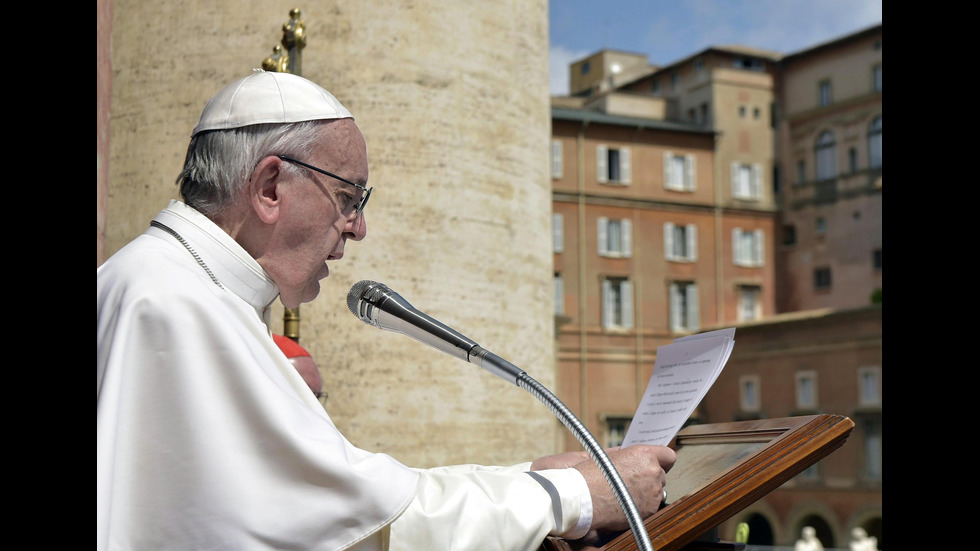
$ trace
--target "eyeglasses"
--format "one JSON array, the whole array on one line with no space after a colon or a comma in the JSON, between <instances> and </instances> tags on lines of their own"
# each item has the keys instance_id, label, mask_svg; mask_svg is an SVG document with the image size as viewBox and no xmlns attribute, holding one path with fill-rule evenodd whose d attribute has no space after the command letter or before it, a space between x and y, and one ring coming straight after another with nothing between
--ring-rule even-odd
<instances>
[{"instance_id":1,"label":"eyeglasses","mask_svg":"<svg viewBox=\"0 0 980 551\"><path fill-rule=\"evenodd\" d=\"M358 203L355 210L358 215L362 212L368 201L374 188L368 188L345 179L339 176L301 161L282 155L277 155L281 160L297 164L307 168L338 180L342 182L353 186L365 192Z\"/></svg>"}]
</instances>

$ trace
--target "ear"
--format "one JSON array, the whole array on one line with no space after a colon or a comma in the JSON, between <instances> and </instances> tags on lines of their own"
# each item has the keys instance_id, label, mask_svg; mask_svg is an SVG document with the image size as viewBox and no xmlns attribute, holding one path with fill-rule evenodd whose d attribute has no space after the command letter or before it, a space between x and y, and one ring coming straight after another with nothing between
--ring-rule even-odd
<instances>
[{"instance_id":1,"label":"ear","mask_svg":"<svg viewBox=\"0 0 980 551\"><path fill-rule=\"evenodd\" d=\"M267 156L258 163L253 171L248 187L249 201L252 209L263 223L270 224L276 223L280 214L281 201L280 186L283 173L281 160L274 156Z\"/></svg>"}]
</instances>

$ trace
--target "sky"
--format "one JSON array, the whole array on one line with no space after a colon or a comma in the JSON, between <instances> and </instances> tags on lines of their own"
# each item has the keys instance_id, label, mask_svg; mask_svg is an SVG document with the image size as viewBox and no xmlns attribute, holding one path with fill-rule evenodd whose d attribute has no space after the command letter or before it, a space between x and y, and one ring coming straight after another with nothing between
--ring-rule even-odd
<instances>
[{"instance_id":1,"label":"sky","mask_svg":"<svg viewBox=\"0 0 980 551\"><path fill-rule=\"evenodd\" d=\"M549 0L550 66L552 95L566 95L568 91L568 64L605 48L646 55L649 64L665 66L711 46L742 45L790 54L882 22L882 0Z\"/></svg>"}]
</instances>

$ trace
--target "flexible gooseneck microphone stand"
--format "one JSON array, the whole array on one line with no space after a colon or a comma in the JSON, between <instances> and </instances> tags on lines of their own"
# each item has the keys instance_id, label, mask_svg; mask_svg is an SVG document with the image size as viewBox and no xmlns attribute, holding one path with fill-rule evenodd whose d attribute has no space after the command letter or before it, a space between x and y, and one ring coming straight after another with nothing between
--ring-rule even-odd
<instances>
[{"instance_id":1,"label":"flexible gooseneck microphone stand","mask_svg":"<svg viewBox=\"0 0 980 551\"><path fill-rule=\"evenodd\" d=\"M517 386L524 389L544 403L573 434L584 447L603 475L624 512L640 551L655 551L634 501L620 475L604 450L584 425L555 395L517 366L488 351L470 339L415 308L400 295L383 284L364 279L352 287L347 298L347 305L353 315L365 323L379 328L404 334L460 359L475 364Z\"/></svg>"},{"instance_id":2,"label":"flexible gooseneck microphone stand","mask_svg":"<svg viewBox=\"0 0 980 551\"><path fill-rule=\"evenodd\" d=\"M519 371L514 382L517 386L527 391L547 406L560 421L568 428L589 454L610 486L625 515L640 551L654 551L651 541L632 497L614 465L604 450L584 425L553 393L522 370L499 357L480 348L475 354L485 353L482 358L483 363L490 362L490 366L485 365L481 366L499 375L496 370L501 369L508 371L515 369Z\"/></svg>"}]
</instances>

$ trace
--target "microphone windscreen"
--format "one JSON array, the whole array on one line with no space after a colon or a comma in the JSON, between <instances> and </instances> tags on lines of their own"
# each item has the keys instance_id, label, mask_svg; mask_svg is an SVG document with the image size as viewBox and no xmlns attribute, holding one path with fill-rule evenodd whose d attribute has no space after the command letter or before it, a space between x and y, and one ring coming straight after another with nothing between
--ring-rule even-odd
<instances>
[{"instance_id":1,"label":"microphone windscreen","mask_svg":"<svg viewBox=\"0 0 980 551\"><path fill-rule=\"evenodd\" d=\"M347 305L352 314L359 318L358 309L358 303L362 296L366 288L372 285L376 285L375 282L368 280L362 280L351 287L347 297Z\"/></svg>"}]
</instances>

